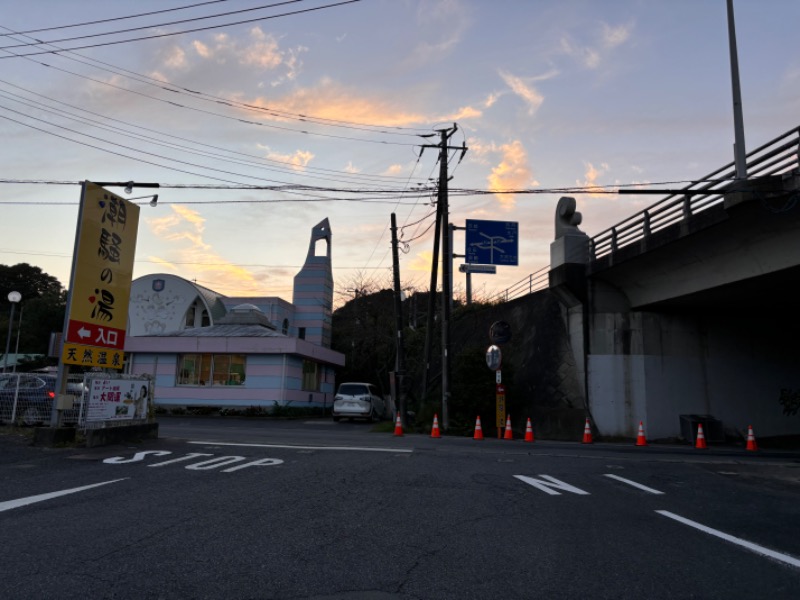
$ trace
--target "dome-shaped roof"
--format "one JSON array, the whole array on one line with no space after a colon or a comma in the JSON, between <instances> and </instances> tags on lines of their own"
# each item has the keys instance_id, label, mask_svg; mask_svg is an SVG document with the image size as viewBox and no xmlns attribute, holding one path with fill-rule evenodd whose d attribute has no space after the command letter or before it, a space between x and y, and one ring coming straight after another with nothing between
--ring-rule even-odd
<instances>
[{"instance_id":1,"label":"dome-shaped roof","mask_svg":"<svg viewBox=\"0 0 800 600\"><path fill-rule=\"evenodd\" d=\"M258 307L253 304L249 303L244 303L237 305L230 310L233 312L244 312L255 311L262 312Z\"/></svg>"}]
</instances>

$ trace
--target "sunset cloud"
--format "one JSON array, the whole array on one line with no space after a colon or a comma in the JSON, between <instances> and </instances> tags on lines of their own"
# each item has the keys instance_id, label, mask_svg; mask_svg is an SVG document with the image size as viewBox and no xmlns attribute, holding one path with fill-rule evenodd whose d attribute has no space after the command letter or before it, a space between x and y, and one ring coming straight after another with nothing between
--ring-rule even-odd
<instances>
[{"instance_id":1,"label":"sunset cloud","mask_svg":"<svg viewBox=\"0 0 800 600\"><path fill-rule=\"evenodd\" d=\"M219 33L202 40L196 39L184 46L174 46L162 51L160 69L173 70L187 70L191 67L202 68L208 63L219 65L237 65L258 73L265 72L276 74L270 85L276 86L287 80L294 80L302 67L301 55L309 50L303 46L285 48L281 46L280 39L271 34L266 33L259 27L252 27L244 37L232 37L224 33Z\"/></svg>"},{"instance_id":2,"label":"sunset cloud","mask_svg":"<svg viewBox=\"0 0 800 600\"><path fill-rule=\"evenodd\" d=\"M294 170L303 171L308 165L314 157L314 154L308 151L298 150L290 154L284 154L272 151L270 151L266 154L266 158L290 165Z\"/></svg>"},{"instance_id":3,"label":"sunset cloud","mask_svg":"<svg viewBox=\"0 0 800 600\"><path fill-rule=\"evenodd\" d=\"M608 195L604 194L596 193L605 190L598 185L598 179L609 171L609 165L606 163L601 163L599 168L596 168L591 162L585 162L585 171L583 181L577 180L576 183L581 187L589 189L585 194L591 197L603 197Z\"/></svg>"},{"instance_id":4,"label":"sunset cloud","mask_svg":"<svg viewBox=\"0 0 800 600\"><path fill-rule=\"evenodd\" d=\"M493 167L487 178L489 190L494 191L520 189L538 186L539 182L534 179L532 171L528 163L527 151L518 139L509 143L498 146L493 146L485 150L501 155L500 161ZM497 199L504 208L511 209L515 203L515 198L513 194L496 194Z\"/></svg>"},{"instance_id":5,"label":"sunset cloud","mask_svg":"<svg viewBox=\"0 0 800 600\"><path fill-rule=\"evenodd\" d=\"M251 105L290 113L311 114L321 119L342 120L355 123L374 124L378 123L387 126L406 126L423 123L429 123L431 119L424 115L404 110L402 99L390 100L369 98L362 90L350 89L335 83L329 79L323 79L316 86L296 89L283 97L257 98L246 102ZM263 118L277 118L273 115L261 114Z\"/></svg>"},{"instance_id":6,"label":"sunset cloud","mask_svg":"<svg viewBox=\"0 0 800 600\"><path fill-rule=\"evenodd\" d=\"M560 43L561 52L581 62L586 68L594 70L600 67L607 57L606 54L615 48L624 44L629 40L634 27L633 23L612 26L604 22L600 22L599 29L594 36L596 43L592 45L581 45L568 36L562 36Z\"/></svg>"},{"instance_id":7,"label":"sunset cloud","mask_svg":"<svg viewBox=\"0 0 800 600\"><path fill-rule=\"evenodd\" d=\"M523 99L528 106L528 114L533 115L539 108L544 100L543 95L534 87L524 79L501 71L500 76L511 89L513 93Z\"/></svg>"},{"instance_id":8,"label":"sunset cloud","mask_svg":"<svg viewBox=\"0 0 800 600\"><path fill-rule=\"evenodd\" d=\"M433 263L433 254L431 250L424 250L415 254L413 258L408 263L404 265L407 270L414 272L430 273Z\"/></svg>"},{"instance_id":9,"label":"sunset cloud","mask_svg":"<svg viewBox=\"0 0 800 600\"><path fill-rule=\"evenodd\" d=\"M403 166L399 164L393 164L381 174L387 176L395 176L399 175L403 173Z\"/></svg>"},{"instance_id":10,"label":"sunset cloud","mask_svg":"<svg viewBox=\"0 0 800 600\"><path fill-rule=\"evenodd\" d=\"M149 219L146 222L155 236L168 243L168 257L158 256L151 256L150 260L173 271L181 273L184 277L202 282L211 282L216 289L228 288L241 293L264 293L264 276L257 276L249 270L231 263L214 251L210 245L203 240L206 219L197 211L182 205L168 205L172 212L164 217Z\"/></svg>"}]
</instances>

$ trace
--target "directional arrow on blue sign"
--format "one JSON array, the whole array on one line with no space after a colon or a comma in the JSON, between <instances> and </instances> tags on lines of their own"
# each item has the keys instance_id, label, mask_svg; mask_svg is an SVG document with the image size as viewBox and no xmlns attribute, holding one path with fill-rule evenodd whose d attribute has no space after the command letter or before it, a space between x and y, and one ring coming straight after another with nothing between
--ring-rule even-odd
<instances>
[{"instance_id":1,"label":"directional arrow on blue sign","mask_svg":"<svg viewBox=\"0 0 800 600\"><path fill-rule=\"evenodd\" d=\"M485 220L466 220L466 236L465 249L466 263L471 264L501 265L514 266L518 265L518 222L491 221Z\"/></svg>"}]
</instances>

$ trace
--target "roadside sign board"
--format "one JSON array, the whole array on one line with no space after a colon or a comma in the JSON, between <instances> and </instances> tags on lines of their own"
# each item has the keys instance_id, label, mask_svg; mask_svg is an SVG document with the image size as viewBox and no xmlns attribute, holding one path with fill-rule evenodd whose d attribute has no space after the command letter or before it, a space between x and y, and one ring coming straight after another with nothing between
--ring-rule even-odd
<instances>
[{"instance_id":1,"label":"roadside sign board","mask_svg":"<svg viewBox=\"0 0 800 600\"><path fill-rule=\"evenodd\" d=\"M496 266L492 265L472 264L463 264L459 266L459 271L463 273L473 273L492 274L496 274Z\"/></svg>"},{"instance_id":2,"label":"roadside sign board","mask_svg":"<svg viewBox=\"0 0 800 600\"><path fill-rule=\"evenodd\" d=\"M150 394L150 382L146 379L108 379L92 378L88 395L86 417L87 422L131 420L137 418L141 419L147 417L148 401Z\"/></svg>"},{"instance_id":3,"label":"roadside sign board","mask_svg":"<svg viewBox=\"0 0 800 600\"><path fill-rule=\"evenodd\" d=\"M502 384L496 384L496 427L501 428L505 427L506 423L505 389Z\"/></svg>"},{"instance_id":4,"label":"roadside sign board","mask_svg":"<svg viewBox=\"0 0 800 600\"><path fill-rule=\"evenodd\" d=\"M61 358L63 363L92 367L119 369L123 368L124 353L122 349L115 349L64 342Z\"/></svg>"},{"instance_id":5,"label":"roadside sign board","mask_svg":"<svg viewBox=\"0 0 800 600\"><path fill-rule=\"evenodd\" d=\"M465 250L466 262L470 264L499 265L514 266L518 265L518 222L512 222L481 220L468 220L466 222L466 235Z\"/></svg>"},{"instance_id":6,"label":"roadside sign board","mask_svg":"<svg viewBox=\"0 0 800 600\"><path fill-rule=\"evenodd\" d=\"M122 361L117 365L113 357L121 355L124 345L139 217L139 206L114 194L95 184L87 181L84 186L70 294L70 309L62 359L65 364L90 365L121 369Z\"/></svg>"}]
</instances>

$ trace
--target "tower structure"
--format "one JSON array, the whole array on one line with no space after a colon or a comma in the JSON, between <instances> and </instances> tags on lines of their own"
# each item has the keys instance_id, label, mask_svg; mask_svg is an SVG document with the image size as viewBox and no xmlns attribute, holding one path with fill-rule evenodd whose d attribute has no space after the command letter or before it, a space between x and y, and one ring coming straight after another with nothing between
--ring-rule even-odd
<instances>
[{"instance_id":1,"label":"tower structure","mask_svg":"<svg viewBox=\"0 0 800 600\"><path fill-rule=\"evenodd\" d=\"M327 218L313 227L307 257L303 267L294 278L293 295L293 303L295 307L295 323L298 337L330 349L331 343L333 288L331 249L331 232L329 223Z\"/></svg>"}]
</instances>

